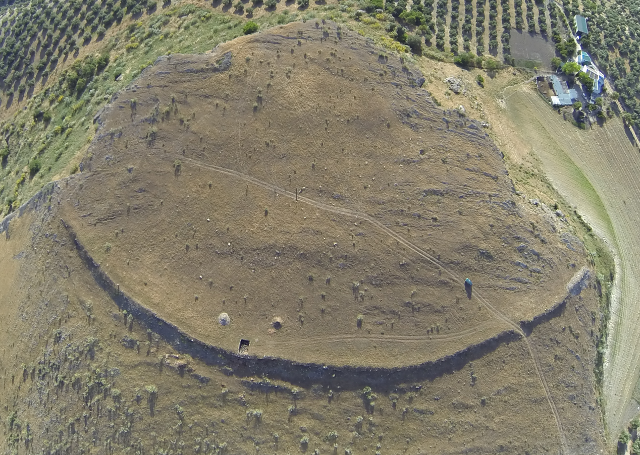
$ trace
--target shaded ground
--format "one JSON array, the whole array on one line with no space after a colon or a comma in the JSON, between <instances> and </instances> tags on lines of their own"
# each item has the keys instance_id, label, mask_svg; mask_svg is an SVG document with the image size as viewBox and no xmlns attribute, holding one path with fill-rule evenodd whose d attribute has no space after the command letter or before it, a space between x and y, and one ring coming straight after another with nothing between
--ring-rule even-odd
<instances>
[{"instance_id":1,"label":"shaded ground","mask_svg":"<svg viewBox=\"0 0 640 455\"><path fill-rule=\"evenodd\" d=\"M551 64L551 60L555 55L555 48L553 42L549 39L537 34L532 34L524 30L520 31L515 29L511 29L510 36L510 40L511 54L515 61L516 66L531 68L536 67L543 69L552 70Z\"/></svg>"}]
</instances>

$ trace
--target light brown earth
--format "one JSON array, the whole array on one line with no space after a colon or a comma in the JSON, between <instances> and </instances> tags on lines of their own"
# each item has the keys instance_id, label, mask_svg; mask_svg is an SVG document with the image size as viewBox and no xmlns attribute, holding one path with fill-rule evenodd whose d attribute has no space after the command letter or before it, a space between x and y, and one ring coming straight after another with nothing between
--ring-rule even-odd
<instances>
[{"instance_id":1,"label":"light brown earth","mask_svg":"<svg viewBox=\"0 0 640 455\"><path fill-rule=\"evenodd\" d=\"M556 222L528 214L515 203L512 185L501 165L501 156L479 127L462 117L439 114L424 92L411 87L399 61L380 62L375 49L349 49L361 40L347 35L339 42L321 42L322 30L306 26L309 35L298 38L296 28L234 43L231 69L207 74L230 48L222 45L213 55L172 57L158 63L129 90L119 95L100 121L104 123L84 165L90 171L81 191L62 207L64 219L80 232L81 240L110 277L135 299L198 339L234 351L242 337L251 341L251 353L332 364L407 365L429 361L510 327L488 310L485 301L513 321L528 320L562 300L580 256L567 248L555 231ZM473 291L485 300L467 299L462 283L467 276L475 283ZM273 316L282 316L286 322L279 333L268 333ZM232 325L220 328L216 316L224 311L231 315ZM356 326L358 314L365 316L361 329ZM164 121L160 118L167 107L171 112ZM181 161L179 174L173 169L176 160ZM406 349L409 342L419 349Z\"/></svg>"},{"instance_id":2,"label":"light brown earth","mask_svg":"<svg viewBox=\"0 0 640 455\"><path fill-rule=\"evenodd\" d=\"M16 409L18 422L6 420L4 431L12 446L51 454L60 446L73 453L119 453L125 450L216 453L209 447L226 443L226 453L321 451L436 453L600 453L604 443L593 380L598 300L595 276L579 296L567 297L567 284L585 266L590 266L585 250L567 221L544 206L533 206L516 193L499 151L476 121L436 106L426 91L413 85L420 74L346 29L310 21L239 39L201 56L171 55L151 66L96 119L100 126L79 175L59 183L32 214L13 219L8 230L29 225L33 237L7 236L0 246L0 260L20 278L11 280L12 296L0 295L19 316L2 338L3 404L9 416ZM237 356L240 339L249 340L249 356ZM470 300L462 283L467 276L474 282ZM221 311L230 314L230 326L217 324ZM15 354L29 345L29 360ZM276 316L284 322L277 331L271 324ZM370 384L376 397L361 391Z\"/></svg>"}]
</instances>

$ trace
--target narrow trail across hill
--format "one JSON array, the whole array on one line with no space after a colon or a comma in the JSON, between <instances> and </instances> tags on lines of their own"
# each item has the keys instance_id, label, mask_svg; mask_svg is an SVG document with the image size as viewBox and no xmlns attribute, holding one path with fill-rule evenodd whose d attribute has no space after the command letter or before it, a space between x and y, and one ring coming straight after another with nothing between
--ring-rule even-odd
<instances>
[{"instance_id":1,"label":"narrow trail across hill","mask_svg":"<svg viewBox=\"0 0 640 455\"><path fill-rule=\"evenodd\" d=\"M391 341L399 343L407 343L427 341L433 341L437 342L454 340L480 331L480 330L491 326L491 322L487 321L469 329L445 335L407 336L375 335L361 335L345 334L329 336L311 337L306 337L303 341L299 340L281 341L270 341L269 344L284 346L290 345L295 346L306 345L327 342L341 342L348 339L357 340L364 339L378 341Z\"/></svg>"},{"instance_id":2,"label":"narrow trail across hill","mask_svg":"<svg viewBox=\"0 0 640 455\"><path fill-rule=\"evenodd\" d=\"M260 180L243 173L230 169L205 163L180 155L179 159L200 167L237 178L311 206L330 212L352 217L369 222L381 231L442 270L453 280L463 287L464 280L442 264L439 260L395 232L377 220L366 214L343 208L337 207L310 199L272 184ZM498 319L502 321L520 335L526 344L532 359L538 376L555 420L561 447L563 453L567 453L566 440L559 415L538 361L530 343L519 325L512 321L492 305L478 292L474 290L473 295Z\"/></svg>"}]
</instances>

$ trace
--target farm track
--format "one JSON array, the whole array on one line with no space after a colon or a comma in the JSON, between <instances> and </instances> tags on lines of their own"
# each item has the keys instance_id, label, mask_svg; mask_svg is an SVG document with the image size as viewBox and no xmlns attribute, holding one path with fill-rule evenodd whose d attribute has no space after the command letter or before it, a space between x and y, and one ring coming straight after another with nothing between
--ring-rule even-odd
<instances>
[{"instance_id":1,"label":"farm track","mask_svg":"<svg viewBox=\"0 0 640 455\"><path fill-rule=\"evenodd\" d=\"M342 335L315 337L306 337L304 341L297 340L285 341L269 341L271 345L285 346L289 345L296 346L315 344L326 342L341 342L345 340L358 340L362 339L378 341L392 341L400 343L405 343L429 341L447 341L462 338L467 335L471 335L480 331L480 330L491 326L491 322L489 321L479 324L472 328L446 335L410 336L352 335Z\"/></svg>"},{"instance_id":2,"label":"farm track","mask_svg":"<svg viewBox=\"0 0 640 455\"><path fill-rule=\"evenodd\" d=\"M178 158L197 166L241 179L247 182L317 208L323 210L369 222L378 229L426 260L438 267L459 285L463 286L464 280L446 267L439 261L416 245L410 242L371 216L348 209L340 208L319 202L286 190L275 185L268 183L231 169L203 163L199 161L179 155ZM546 397L555 420L558 431L558 436L563 453L567 453L566 440L560 418L547 383L538 360L529 341L519 325L514 322L494 307L478 292L474 290L473 294L495 317L503 322L522 338L525 343L533 361L537 375L545 392Z\"/></svg>"},{"instance_id":3,"label":"farm track","mask_svg":"<svg viewBox=\"0 0 640 455\"><path fill-rule=\"evenodd\" d=\"M609 121L603 126L584 132L565 122L552 117L557 116L532 91L519 89L518 93L523 95L534 114L563 147L564 151L584 173L602 201L611 222L611 232L601 229L596 231L608 241L614 252L616 275L611 307L611 315L604 370L605 415L610 435L615 435L629 416L624 414L632 398L632 394L640 373L640 348L636 341L640 335L640 329L636 322L640 316L640 306L634 303L640 299L640 291L636 285L640 277L640 242L637 235L637 227L640 220L640 204L637 199L640 189L636 176L640 169L640 158L637 151L629 142L618 120ZM581 198L568 193L568 199L574 203ZM590 211L589 207L577 207L581 210ZM599 220L600 225L607 223Z\"/></svg>"}]
</instances>

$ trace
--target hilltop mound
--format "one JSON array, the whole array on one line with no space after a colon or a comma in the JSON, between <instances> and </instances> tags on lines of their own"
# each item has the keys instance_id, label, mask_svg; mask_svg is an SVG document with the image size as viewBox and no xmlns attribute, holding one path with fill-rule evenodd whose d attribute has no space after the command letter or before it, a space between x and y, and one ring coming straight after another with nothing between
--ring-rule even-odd
<instances>
[{"instance_id":1,"label":"hilltop mound","mask_svg":"<svg viewBox=\"0 0 640 455\"><path fill-rule=\"evenodd\" d=\"M379 53L370 42L331 24L295 24L234 41L204 55L173 55L161 58L94 120L101 126L83 164L82 182L61 207L61 216L72 226L85 249L125 294L190 336L232 352L246 353L322 364L390 367L417 364L448 355L514 327L509 321L529 320L560 302L584 252L557 234L558 218L536 216L514 202L514 191L498 151L481 127L458 112L442 112L421 87L421 76L396 57ZM468 296L462 281L468 276L474 284ZM227 313L231 323L220 325L219 314Z\"/></svg>"},{"instance_id":2,"label":"hilltop mound","mask_svg":"<svg viewBox=\"0 0 640 455\"><path fill-rule=\"evenodd\" d=\"M417 452L532 453L600 453L604 441L594 386L596 314L601 283L588 268L582 244L571 232L562 214L515 193L500 154L481 126L459 113L440 110L420 84L421 76L405 61L385 55L363 38L328 24L306 22L235 40L204 55L173 55L160 59L94 119L98 130L78 174L50 185L0 224L0 313L5 324L0 361L5 448L46 453L106 451L201 453L312 452Z\"/></svg>"}]
</instances>

